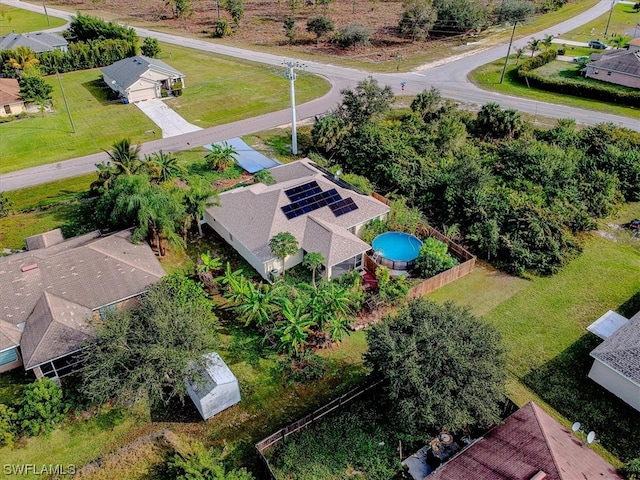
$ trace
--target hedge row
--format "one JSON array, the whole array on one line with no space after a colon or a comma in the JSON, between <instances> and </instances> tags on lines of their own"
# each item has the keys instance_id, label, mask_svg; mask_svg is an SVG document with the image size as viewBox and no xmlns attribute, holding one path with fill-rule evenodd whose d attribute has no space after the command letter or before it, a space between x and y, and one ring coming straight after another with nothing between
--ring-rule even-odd
<instances>
[{"instance_id":1,"label":"hedge row","mask_svg":"<svg viewBox=\"0 0 640 480\"><path fill-rule=\"evenodd\" d=\"M589 83L571 79L553 78L547 77L540 74L534 70L556 59L558 53L554 50L549 50L524 62L517 70L517 76L518 80L530 86L553 92L564 94L569 94L580 97L604 101L636 107L640 107L640 91L624 91L605 83Z\"/></svg>"}]
</instances>

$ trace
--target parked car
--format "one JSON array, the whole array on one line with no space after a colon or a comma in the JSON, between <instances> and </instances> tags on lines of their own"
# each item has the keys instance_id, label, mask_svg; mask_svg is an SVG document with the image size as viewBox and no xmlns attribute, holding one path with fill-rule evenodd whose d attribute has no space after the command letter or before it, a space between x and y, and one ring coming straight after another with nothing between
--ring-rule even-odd
<instances>
[{"instance_id":1,"label":"parked car","mask_svg":"<svg viewBox=\"0 0 640 480\"><path fill-rule=\"evenodd\" d=\"M596 49L606 49L607 47L607 45L601 41L597 40L591 40L588 42L588 46L591 48Z\"/></svg>"}]
</instances>

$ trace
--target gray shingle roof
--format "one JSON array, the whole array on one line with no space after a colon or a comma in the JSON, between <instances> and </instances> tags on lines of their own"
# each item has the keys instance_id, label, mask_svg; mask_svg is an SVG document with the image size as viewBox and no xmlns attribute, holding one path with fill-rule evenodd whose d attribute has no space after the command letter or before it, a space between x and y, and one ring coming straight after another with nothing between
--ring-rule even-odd
<instances>
[{"instance_id":1,"label":"gray shingle roof","mask_svg":"<svg viewBox=\"0 0 640 480\"><path fill-rule=\"evenodd\" d=\"M640 311L631 318L631 319L591 352L592 357L599 360L626 377L638 385L640 385Z\"/></svg>"},{"instance_id":2,"label":"gray shingle roof","mask_svg":"<svg viewBox=\"0 0 640 480\"><path fill-rule=\"evenodd\" d=\"M142 77L149 70L160 73L168 78L177 78L184 77L184 75L164 62L160 60L140 55L121 60L101 69L101 72L106 76L116 81L119 86L126 90Z\"/></svg>"},{"instance_id":3,"label":"gray shingle roof","mask_svg":"<svg viewBox=\"0 0 640 480\"><path fill-rule=\"evenodd\" d=\"M22 332L19 328L11 323L0 320L0 352L14 347L20 343Z\"/></svg>"},{"instance_id":4,"label":"gray shingle roof","mask_svg":"<svg viewBox=\"0 0 640 480\"><path fill-rule=\"evenodd\" d=\"M27 249L30 251L55 245L64 242L64 237L60 228L54 230L36 235L31 236L26 238L25 241L27 245Z\"/></svg>"},{"instance_id":5,"label":"gray shingle roof","mask_svg":"<svg viewBox=\"0 0 640 480\"><path fill-rule=\"evenodd\" d=\"M101 307L140 294L166 274L151 249L145 244L135 245L130 242L131 231L124 231L102 237L96 232L73 238L51 246L0 258L0 320L16 326L25 324L21 346L25 349L24 340L28 338L26 347L38 360L47 355L37 350L41 340L46 340L44 344L57 352L55 337L60 334L60 345L77 344L78 332L85 333L66 322L67 312L78 311L88 312ZM43 303L50 305L49 312L53 317L47 322ZM46 334L46 338L37 340L37 336ZM32 361L25 355L25 365ZM46 293L49 298L48 304L44 298ZM41 327L49 324L53 325L46 328ZM69 328L77 333L69 333Z\"/></svg>"},{"instance_id":6,"label":"gray shingle roof","mask_svg":"<svg viewBox=\"0 0 640 480\"><path fill-rule=\"evenodd\" d=\"M623 479L612 466L534 403L530 402L459 454L444 464L427 478L433 480L531 480L539 471L546 474L545 480L575 480L596 479L619 480Z\"/></svg>"},{"instance_id":7,"label":"gray shingle roof","mask_svg":"<svg viewBox=\"0 0 640 480\"><path fill-rule=\"evenodd\" d=\"M606 71L618 72L633 76L640 76L640 51L612 50L603 53L596 57L595 55L591 56L594 61L588 64L589 69L600 69Z\"/></svg>"},{"instance_id":8,"label":"gray shingle roof","mask_svg":"<svg viewBox=\"0 0 640 480\"><path fill-rule=\"evenodd\" d=\"M308 225L307 218L312 216L317 224L334 232L324 237L335 247L340 243L338 239L352 238L351 246L347 250L352 251L355 244L362 245L361 241L347 231L351 227L361 224L388 212L389 207L371 197L341 187L328 179L311 165L309 160L304 159L269 169L277 183L271 185L257 184L228 191L220 195L220 205L207 208L207 213L219 223L239 241L262 261L266 262L274 257L268 245L269 240L275 235L282 232L290 232L297 240L299 245L307 251L328 251L328 246L322 247L315 242L313 250L304 247L306 238L307 245L311 244L311 238L304 233ZM336 218L328 206L290 220L288 220L280 208L290 202L284 190L306 183L314 179L324 192L334 187L343 198L351 198L359 208ZM327 259L341 256L337 250L335 254L323 255Z\"/></svg>"},{"instance_id":9,"label":"gray shingle roof","mask_svg":"<svg viewBox=\"0 0 640 480\"><path fill-rule=\"evenodd\" d=\"M301 247L308 252L318 252L322 254L325 259L326 265L331 266L350 259L359 254L365 252L371 248L368 244L349 232L344 228L319 219L310 214L307 218L307 222Z\"/></svg>"},{"instance_id":10,"label":"gray shingle roof","mask_svg":"<svg viewBox=\"0 0 640 480\"><path fill-rule=\"evenodd\" d=\"M67 40L59 34L48 32L35 32L20 34L12 33L0 38L0 50L9 49L14 49L21 46L28 47L36 53L39 53L47 51L52 51L57 47L63 47L68 45Z\"/></svg>"}]
</instances>

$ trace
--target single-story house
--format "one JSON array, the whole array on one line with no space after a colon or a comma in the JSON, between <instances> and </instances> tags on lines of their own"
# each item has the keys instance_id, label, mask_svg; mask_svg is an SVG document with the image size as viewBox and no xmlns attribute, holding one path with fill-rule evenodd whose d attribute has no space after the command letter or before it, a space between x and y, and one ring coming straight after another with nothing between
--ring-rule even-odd
<instances>
[{"instance_id":1,"label":"single-story house","mask_svg":"<svg viewBox=\"0 0 640 480\"><path fill-rule=\"evenodd\" d=\"M93 318L98 319L108 311L135 305L140 295L166 274L148 244L133 245L130 230L103 236L97 231L65 240L58 229L25 239L29 250L0 258L0 372L23 366L25 370L33 370L36 377L58 378L74 371L78 364L75 356L82 348L83 342L93 339L93 329L88 321Z\"/></svg>"},{"instance_id":2,"label":"single-story house","mask_svg":"<svg viewBox=\"0 0 640 480\"><path fill-rule=\"evenodd\" d=\"M530 402L509 417L482 437L431 473L425 480L566 480L591 479L624 480L615 468L534 403Z\"/></svg>"},{"instance_id":3,"label":"single-story house","mask_svg":"<svg viewBox=\"0 0 640 480\"><path fill-rule=\"evenodd\" d=\"M25 103L20 96L20 88L17 80L12 78L0 78L0 116L15 115L26 111Z\"/></svg>"},{"instance_id":4,"label":"single-story house","mask_svg":"<svg viewBox=\"0 0 640 480\"><path fill-rule=\"evenodd\" d=\"M370 196L360 193L338 178L323 172L308 158L269 169L276 183L268 186L261 183L235 189L219 194L219 205L207 208L204 221L210 226L253 266L263 278L268 279L282 271L283 267L282 259L276 257L269 248L269 240L279 233L288 232L295 237L300 247L299 252L286 258L286 269L302 262L305 253L314 252L321 253L325 259L325 278L334 278L350 270L363 268L363 253L372 248L358 237L364 225L374 219L384 219L389 211L389 206Z\"/></svg>"},{"instance_id":5,"label":"single-story house","mask_svg":"<svg viewBox=\"0 0 640 480\"><path fill-rule=\"evenodd\" d=\"M48 52L58 50L66 53L68 50L68 42L64 37L56 33L48 32L34 32L19 34L13 33L0 37L0 50L14 49L18 47L28 47L35 53Z\"/></svg>"},{"instance_id":6,"label":"single-story house","mask_svg":"<svg viewBox=\"0 0 640 480\"><path fill-rule=\"evenodd\" d=\"M238 381L233 373L222 359L219 354L212 352L204 356L206 367L198 371L194 379L186 381L187 390L190 397L205 421L222 411L238 403L241 399Z\"/></svg>"},{"instance_id":7,"label":"single-story house","mask_svg":"<svg viewBox=\"0 0 640 480\"><path fill-rule=\"evenodd\" d=\"M585 72L585 77L607 82L634 88L640 88L640 50L633 51L625 49L619 50L612 50L590 55L591 62L586 65Z\"/></svg>"},{"instance_id":8,"label":"single-story house","mask_svg":"<svg viewBox=\"0 0 640 480\"><path fill-rule=\"evenodd\" d=\"M104 81L110 88L126 101L130 103L162 97L163 90L168 92L174 89L183 89L185 85L185 75L171 67L163 61L140 55L123 59L101 69Z\"/></svg>"},{"instance_id":9,"label":"single-story house","mask_svg":"<svg viewBox=\"0 0 640 480\"><path fill-rule=\"evenodd\" d=\"M589 354L595 359L588 376L594 381L640 412L640 311L631 318L627 321L618 320L611 328L606 329L604 334L602 327L596 331L593 327L601 321L602 317L587 328L605 340ZM618 315L619 318L626 319Z\"/></svg>"}]
</instances>

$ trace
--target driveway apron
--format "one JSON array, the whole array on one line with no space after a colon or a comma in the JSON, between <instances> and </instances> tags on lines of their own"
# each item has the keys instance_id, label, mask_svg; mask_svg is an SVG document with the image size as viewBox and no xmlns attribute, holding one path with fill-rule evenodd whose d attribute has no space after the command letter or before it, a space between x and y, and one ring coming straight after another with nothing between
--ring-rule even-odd
<instances>
[{"instance_id":1,"label":"driveway apron","mask_svg":"<svg viewBox=\"0 0 640 480\"><path fill-rule=\"evenodd\" d=\"M162 130L162 136L165 138L176 136L187 133L201 130L202 128L189 123L169 107L160 99L152 99L150 100L136 102L135 105Z\"/></svg>"}]
</instances>

